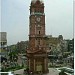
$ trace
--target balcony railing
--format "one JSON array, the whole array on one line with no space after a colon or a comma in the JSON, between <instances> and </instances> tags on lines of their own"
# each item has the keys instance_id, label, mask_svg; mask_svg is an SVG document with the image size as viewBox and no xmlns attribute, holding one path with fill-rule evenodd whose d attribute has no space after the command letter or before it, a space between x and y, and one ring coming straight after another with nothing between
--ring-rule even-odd
<instances>
[{"instance_id":1,"label":"balcony railing","mask_svg":"<svg viewBox=\"0 0 75 75\"><path fill-rule=\"evenodd\" d=\"M38 51L43 51L47 53L51 51L50 48L44 47L36 47L34 48L27 48L27 52L32 53L34 53Z\"/></svg>"},{"instance_id":2,"label":"balcony railing","mask_svg":"<svg viewBox=\"0 0 75 75\"><path fill-rule=\"evenodd\" d=\"M47 37L45 35L41 34L37 34L33 35L29 35L29 37Z\"/></svg>"}]
</instances>

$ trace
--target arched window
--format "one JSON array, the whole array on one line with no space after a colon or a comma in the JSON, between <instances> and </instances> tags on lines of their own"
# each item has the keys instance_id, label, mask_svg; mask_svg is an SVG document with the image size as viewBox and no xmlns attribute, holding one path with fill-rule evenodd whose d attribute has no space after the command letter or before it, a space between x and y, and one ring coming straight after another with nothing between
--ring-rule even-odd
<instances>
[{"instance_id":1,"label":"arched window","mask_svg":"<svg viewBox=\"0 0 75 75\"><path fill-rule=\"evenodd\" d=\"M40 35L40 30L39 33Z\"/></svg>"}]
</instances>

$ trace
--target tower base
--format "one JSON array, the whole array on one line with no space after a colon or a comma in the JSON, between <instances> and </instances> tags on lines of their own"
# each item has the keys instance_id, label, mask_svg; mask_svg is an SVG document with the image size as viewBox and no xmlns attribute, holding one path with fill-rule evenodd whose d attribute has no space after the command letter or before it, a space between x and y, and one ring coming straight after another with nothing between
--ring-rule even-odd
<instances>
[{"instance_id":1,"label":"tower base","mask_svg":"<svg viewBox=\"0 0 75 75\"><path fill-rule=\"evenodd\" d=\"M28 54L28 62L29 70L33 72L34 73L42 72L43 73L48 73L48 62L47 55L45 54Z\"/></svg>"}]
</instances>

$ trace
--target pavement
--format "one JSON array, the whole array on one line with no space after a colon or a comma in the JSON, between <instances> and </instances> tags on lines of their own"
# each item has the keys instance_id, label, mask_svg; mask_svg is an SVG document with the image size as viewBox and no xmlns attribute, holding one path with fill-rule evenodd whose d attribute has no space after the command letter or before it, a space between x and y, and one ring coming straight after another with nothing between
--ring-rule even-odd
<instances>
[{"instance_id":1,"label":"pavement","mask_svg":"<svg viewBox=\"0 0 75 75\"><path fill-rule=\"evenodd\" d=\"M43 74L46 75L59 75L59 72L54 68L49 68L49 73L47 74Z\"/></svg>"},{"instance_id":2,"label":"pavement","mask_svg":"<svg viewBox=\"0 0 75 75\"><path fill-rule=\"evenodd\" d=\"M14 75L20 74L18 75L23 75L24 71L24 69L22 69L14 71Z\"/></svg>"},{"instance_id":3,"label":"pavement","mask_svg":"<svg viewBox=\"0 0 75 75\"><path fill-rule=\"evenodd\" d=\"M45 75L59 75L59 72L54 68L49 68L49 73L47 74L42 74ZM14 75L26 75L22 73L24 73L24 69L22 69L14 71Z\"/></svg>"}]
</instances>

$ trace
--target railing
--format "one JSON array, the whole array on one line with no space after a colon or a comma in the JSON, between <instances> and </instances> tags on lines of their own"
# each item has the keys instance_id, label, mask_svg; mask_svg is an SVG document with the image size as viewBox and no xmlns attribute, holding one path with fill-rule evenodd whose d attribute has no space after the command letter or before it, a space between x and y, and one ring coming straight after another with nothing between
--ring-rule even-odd
<instances>
[{"instance_id":1,"label":"railing","mask_svg":"<svg viewBox=\"0 0 75 75\"><path fill-rule=\"evenodd\" d=\"M12 72L0 72L0 74L3 74L14 75Z\"/></svg>"},{"instance_id":2,"label":"railing","mask_svg":"<svg viewBox=\"0 0 75 75\"><path fill-rule=\"evenodd\" d=\"M51 51L49 48L45 47L36 47L34 48L28 48L27 51L29 51L33 53L38 51L42 51L42 50L46 52L47 53Z\"/></svg>"},{"instance_id":3,"label":"railing","mask_svg":"<svg viewBox=\"0 0 75 75\"><path fill-rule=\"evenodd\" d=\"M33 35L29 35L29 37L47 37L45 35L41 34L37 34Z\"/></svg>"},{"instance_id":4,"label":"railing","mask_svg":"<svg viewBox=\"0 0 75 75\"><path fill-rule=\"evenodd\" d=\"M27 50L45 50L47 48L45 47L36 47L32 48L28 48Z\"/></svg>"}]
</instances>

